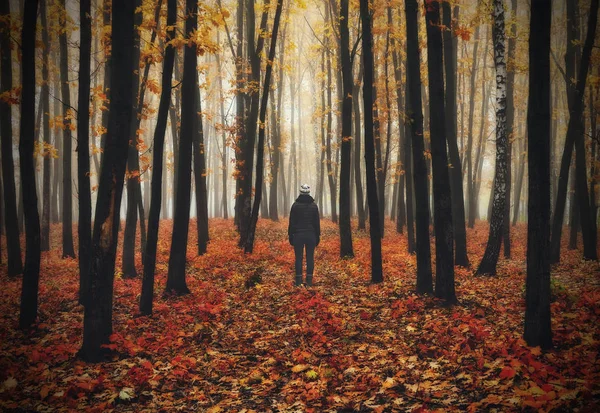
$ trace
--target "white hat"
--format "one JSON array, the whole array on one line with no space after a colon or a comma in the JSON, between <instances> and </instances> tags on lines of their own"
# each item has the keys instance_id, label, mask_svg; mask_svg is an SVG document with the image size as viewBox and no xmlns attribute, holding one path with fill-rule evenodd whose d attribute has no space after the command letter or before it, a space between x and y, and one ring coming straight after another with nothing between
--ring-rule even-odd
<instances>
[{"instance_id":1,"label":"white hat","mask_svg":"<svg viewBox=\"0 0 600 413\"><path fill-rule=\"evenodd\" d=\"M302 184L300 187L300 193L305 194L310 194L310 186L307 184Z\"/></svg>"}]
</instances>

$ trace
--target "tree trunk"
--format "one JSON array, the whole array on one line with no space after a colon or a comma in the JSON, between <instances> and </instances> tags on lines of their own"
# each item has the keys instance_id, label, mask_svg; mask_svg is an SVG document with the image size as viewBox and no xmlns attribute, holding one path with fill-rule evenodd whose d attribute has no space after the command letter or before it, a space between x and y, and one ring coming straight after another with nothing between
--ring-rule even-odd
<instances>
[{"instance_id":1,"label":"tree trunk","mask_svg":"<svg viewBox=\"0 0 600 413\"><path fill-rule=\"evenodd\" d=\"M444 1L442 5L443 17L443 24L446 28L443 33L445 77L446 81L445 108L445 123L449 160L451 165L449 169L452 198L452 205L453 227L455 247L455 264L464 267L469 267L469 262L467 254L466 223L465 217L462 169L458 147L456 121L457 117L456 92L456 58L457 60L455 41L456 37L452 35L453 23L451 13L451 7L448 1Z\"/></svg>"},{"instance_id":2,"label":"tree trunk","mask_svg":"<svg viewBox=\"0 0 600 413\"><path fill-rule=\"evenodd\" d=\"M205 150L203 125L201 111L202 113L200 90L196 76L195 98L196 110L196 124L194 128L193 153L194 171L194 179L196 187L195 196L196 200L197 222L197 251L198 255L204 255L207 251L207 245L209 240L208 221L208 202L206 176L206 169Z\"/></svg>"},{"instance_id":3,"label":"tree trunk","mask_svg":"<svg viewBox=\"0 0 600 413\"><path fill-rule=\"evenodd\" d=\"M541 346L544 350L552 347L550 296L550 271L549 248L550 210L550 116L550 69L549 54L550 50L551 2L547 0L532 0L529 53L530 80L529 87L528 118L528 161L529 183L526 296L526 304L524 328L524 338L529 346Z\"/></svg>"},{"instance_id":4,"label":"tree trunk","mask_svg":"<svg viewBox=\"0 0 600 413\"><path fill-rule=\"evenodd\" d=\"M364 69L363 97L365 152L365 163L367 182L367 195L369 207L370 236L371 248L371 283L378 283L383 282L381 247L381 236L382 238L379 201L378 197L375 164L374 135L374 120L373 107L375 103L374 80L374 63L373 50L372 19L370 13L368 0L360 0L360 14L362 25L362 53Z\"/></svg>"},{"instance_id":5,"label":"tree trunk","mask_svg":"<svg viewBox=\"0 0 600 413\"><path fill-rule=\"evenodd\" d=\"M175 30L177 11L177 0L167 0L167 36L165 44L165 54L163 62L162 88L153 143L152 183L151 188L152 192L148 220L148 236L146 248L140 305L140 312L146 316L152 313L154 289L154 277L155 273L159 223L163 193L162 189L163 175L163 156L165 136L167 121L171 98L173 68L175 56L175 48L169 43L175 36Z\"/></svg>"},{"instance_id":6,"label":"tree trunk","mask_svg":"<svg viewBox=\"0 0 600 413\"><path fill-rule=\"evenodd\" d=\"M84 313L83 345L78 355L88 362L100 361L107 350L101 346L109 343L109 338L112 333L112 314L113 286L120 211L126 165L127 161L130 124L132 117L132 76L124 76L123 73L129 73L133 63L134 0L124 0L119 3L119 7L113 9L112 18L113 38L120 40L112 46L111 75L113 80L111 96L108 130L105 143L102 171L99 179L92 245L92 255L89 277L90 281Z\"/></svg>"},{"instance_id":7,"label":"tree trunk","mask_svg":"<svg viewBox=\"0 0 600 413\"><path fill-rule=\"evenodd\" d=\"M429 80L429 93L431 152L433 175L434 209L434 220L436 255L436 271L435 294L438 298L444 299L449 305L456 302L454 278L453 229L452 204L448 160L446 149L447 144L445 126L443 61L442 38L440 24L439 3L429 3L425 0L426 9L427 45Z\"/></svg>"},{"instance_id":8,"label":"tree trunk","mask_svg":"<svg viewBox=\"0 0 600 413\"><path fill-rule=\"evenodd\" d=\"M340 238L340 258L354 257L352 241L351 225L350 218L350 178L351 172L350 167L352 144L352 90L353 86L352 63L349 47L349 39L348 18L349 0L340 0L340 36L341 58L340 64L343 78L343 90L341 136L340 195L340 220L339 224Z\"/></svg>"},{"instance_id":9,"label":"tree trunk","mask_svg":"<svg viewBox=\"0 0 600 413\"><path fill-rule=\"evenodd\" d=\"M143 101L139 101L139 87L140 77L139 73L140 59L140 32L143 21L143 15L140 9L141 4L141 0L135 0L136 4L134 40L133 59L133 65L130 72L133 77L133 83L131 92L133 105L132 112L132 118L129 139L128 157L126 179L127 200L126 219L124 232L122 256L122 268L123 278L128 279L137 277L137 271L135 267L135 248L137 221L138 191L140 187L140 175L138 141L138 132L139 127L138 118L138 108L143 105Z\"/></svg>"},{"instance_id":10,"label":"tree trunk","mask_svg":"<svg viewBox=\"0 0 600 413\"><path fill-rule=\"evenodd\" d=\"M70 257L75 258L72 228L72 138L71 127L72 109L70 97L70 87L69 83L67 38L66 31L61 31L59 35L61 92L63 105L64 127L63 134L64 138L63 153L63 192L62 201L63 205L62 216L62 222L63 258ZM60 20L63 27L66 23L66 15L65 0L60 0Z\"/></svg>"},{"instance_id":11,"label":"tree trunk","mask_svg":"<svg viewBox=\"0 0 600 413\"><path fill-rule=\"evenodd\" d=\"M7 273L10 278L23 273L19 229L19 221L17 213L17 202L14 173L15 169L13 158L13 137L11 105L0 98L0 130L2 165L2 176L4 188L3 196L7 257ZM0 14L6 17L0 21L0 57L1 61L0 70L0 93L6 93L12 90L13 84L12 77L10 32L11 22L9 0L1 0L0 5Z\"/></svg>"},{"instance_id":12,"label":"tree trunk","mask_svg":"<svg viewBox=\"0 0 600 413\"><path fill-rule=\"evenodd\" d=\"M112 0L103 0L103 6L102 13L103 19L102 24L104 28L109 28L108 33L104 33L104 36L102 40L103 49L105 54L104 69L103 91L105 96L103 104L104 106L109 107L111 82L111 45L112 40L111 36L112 32L111 18ZM105 109L102 113L101 122L103 127L100 139L101 143L101 148L104 149L105 145L106 136L108 128L109 111ZM100 163L102 166L103 162L104 152L102 152L100 156ZM98 175L102 172L98 171Z\"/></svg>"},{"instance_id":13,"label":"tree trunk","mask_svg":"<svg viewBox=\"0 0 600 413\"><path fill-rule=\"evenodd\" d=\"M171 249L169 259L169 267L165 293L174 293L180 295L190 293L186 283L186 256L188 240L191 190L191 170L193 138L197 124L196 103L195 104L196 94L197 74L196 70L197 64L196 45L192 43L185 47L183 70L182 89L181 119L177 191L175 201L175 208ZM188 39L197 27L197 19L198 3L194 0L186 0L186 10L185 33Z\"/></svg>"},{"instance_id":14,"label":"tree trunk","mask_svg":"<svg viewBox=\"0 0 600 413\"><path fill-rule=\"evenodd\" d=\"M420 57L418 31L418 5L416 0L405 0L406 17L407 62L407 95L409 99L407 110L408 121L410 125L411 135L406 139L412 141L412 152L414 163L414 179L416 214L415 218L416 230L417 276L416 289L418 294L433 293L431 262L430 240L429 233L429 206L427 168L424 143L420 67Z\"/></svg>"},{"instance_id":15,"label":"tree trunk","mask_svg":"<svg viewBox=\"0 0 600 413\"><path fill-rule=\"evenodd\" d=\"M236 77L236 91L235 95L236 107L236 118L235 122L236 128L236 132L235 141L237 150L234 151L236 159L236 181L234 209L234 224L241 233L240 221L242 205L242 199L239 195L242 188L241 174L243 171L243 155L245 128L245 107L244 94L240 89L245 81L244 74L243 46L244 40L244 0L237 0L237 41L235 61Z\"/></svg>"},{"instance_id":16,"label":"tree trunk","mask_svg":"<svg viewBox=\"0 0 600 413\"><path fill-rule=\"evenodd\" d=\"M510 69L507 72L507 80L506 91L507 95L506 108L507 136L507 161L506 192L506 198L503 223L503 246L505 258L511 258L510 221L511 199L512 177L512 143L514 139L514 83L515 73L514 66L516 43L516 27L517 5L517 0L511 0L512 14L513 17L510 30L510 36L508 40L508 51L507 62Z\"/></svg>"},{"instance_id":17,"label":"tree trunk","mask_svg":"<svg viewBox=\"0 0 600 413\"><path fill-rule=\"evenodd\" d=\"M504 226L505 208L507 191L508 149L508 143L506 117L506 84L507 80L505 50L506 38L504 24L504 0L494 0L493 16L494 20L493 30L494 46L494 56L496 72L496 160L493 193L493 203L488 240L485 252L477 272L479 274L495 275L502 238L502 233Z\"/></svg>"},{"instance_id":18,"label":"tree trunk","mask_svg":"<svg viewBox=\"0 0 600 413\"><path fill-rule=\"evenodd\" d=\"M359 64L360 68L358 77L353 85L352 93L354 113L354 167L354 173L356 189L356 199L358 219L358 229L363 231L366 227L366 213L364 207L364 200L362 183L361 164L361 122L359 98L360 90L360 83L363 76L364 69L364 65Z\"/></svg>"},{"instance_id":19,"label":"tree trunk","mask_svg":"<svg viewBox=\"0 0 600 413\"><path fill-rule=\"evenodd\" d=\"M583 106L583 100L588 72L590 63L591 51L594 41L598 17L599 0L592 0L589 14L588 29L584 46L575 90L572 90L572 97L569 110L570 115L564 149L561 161L556 202L552 225L552 235L550 245L550 259L552 264L560 261L560 243L566 198L568 175L573 149L577 143L578 150L576 154L577 176L577 190L580 194L579 203L584 244L584 259L596 259L596 245L591 245L594 237L591 233L589 202L589 197L587 186L582 122Z\"/></svg>"},{"instance_id":20,"label":"tree trunk","mask_svg":"<svg viewBox=\"0 0 600 413\"><path fill-rule=\"evenodd\" d=\"M570 187L570 203L569 230L570 228L569 244L568 246L569 250L573 250L577 249L577 239L580 226L580 219L578 207L578 197L576 185L576 169L573 162L571 166Z\"/></svg>"},{"instance_id":21,"label":"tree trunk","mask_svg":"<svg viewBox=\"0 0 600 413\"><path fill-rule=\"evenodd\" d=\"M50 251L50 193L51 175L50 177L51 158L50 143L51 145L49 106L49 54L50 44L48 32L46 1L42 1L40 5L40 17L42 25L42 71L41 102L43 115L43 148L42 152L43 156L43 180L42 199L41 236L41 251Z\"/></svg>"},{"instance_id":22,"label":"tree trunk","mask_svg":"<svg viewBox=\"0 0 600 413\"><path fill-rule=\"evenodd\" d=\"M247 47L250 66L250 74L249 83L258 87L251 89L248 95L250 106L247 116L244 139L240 143L242 147L242 159L238 172L242 181L239 195L241 204L239 225L240 231L239 247L244 248L250 238L247 232L251 227L252 207L252 180L254 164L254 150L258 123L260 98L258 88L260 83L261 63L261 55L264 45L264 37L260 35L255 40L255 2L247 1L246 6L247 20ZM265 7L262 14L259 30L260 34L265 32L268 18L268 7ZM257 162L263 162L262 155L259 161L257 157Z\"/></svg>"},{"instance_id":23,"label":"tree trunk","mask_svg":"<svg viewBox=\"0 0 600 413\"><path fill-rule=\"evenodd\" d=\"M78 140L77 151L78 173L78 184L79 220L78 224L79 250L79 300L80 304L86 304L87 290L89 286L89 272L91 252L91 215L92 211L90 181L89 126L90 81L92 28L91 11L91 0L80 0L80 44L79 77L77 131Z\"/></svg>"},{"instance_id":24,"label":"tree trunk","mask_svg":"<svg viewBox=\"0 0 600 413\"><path fill-rule=\"evenodd\" d=\"M597 225L598 207L596 203L597 168L598 163L597 154L597 143L600 136L597 129L595 108L594 106L596 97L594 93L594 89L590 86L589 91L589 113L592 137L591 141L590 174L590 211L592 231L591 231L594 236L594 245L597 245Z\"/></svg>"},{"instance_id":25,"label":"tree trunk","mask_svg":"<svg viewBox=\"0 0 600 413\"><path fill-rule=\"evenodd\" d=\"M243 248L245 253L252 253L254 244L256 227L262 194L264 161L263 163L265 140L265 128L260 127L259 132L257 154L256 181L255 186L255 197L248 229L247 230L248 237ZM275 13L270 46L264 81L262 88L263 92L261 96L259 121L261 125L265 123L267 106L274 59L275 59L276 45L281 15L282 11L283 1L278 1ZM252 125L248 125L256 129L256 124Z\"/></svg>"},{"instance_id":26,"label":"tree trunk","mask_svg":"<svg viewBox=\"0 0 600 413\"><path fill-rule=\"evenodd\" d=\"M470 86L469 111L468 126L467 148L465 156L467 164L467 190L468 212L468 227L473 229L475 220L475 202L474 191L475 187L472 151L473 145L473 128L474 118L475 96L475 88L477 69L477 53L479 42L479 26L476 27L474 38L473 55L472 60ZM482 117L486 107L485 83L482 89L482 106L483 108ZM484 67L483 74L485 71L485 61L487 53L487 46L484 55Z\"/></svg>"},{"instance_id":27,"label":"tree trunk","mask_svg":"<svg viewBox=\"0 0 600 413\"><path fill-rule=\"evenodd\" d=\"M23 192L23 208L25 217L26 243L26 253L21 294L19 328L26 329L33 325L37 319L38 301L38 291L40 267L40 224L37 201L37 194L35 182L34 150L35 132L33 122L20 122L20 139L19 146L21 181L22 186L26 188ZM35 64L35 46L38 0L26 0L24 10L21 43L21 68L22 77L21 110L22 118L33 115L35 110L35 87L36 83Z\"/></svg>"}]
</instances>

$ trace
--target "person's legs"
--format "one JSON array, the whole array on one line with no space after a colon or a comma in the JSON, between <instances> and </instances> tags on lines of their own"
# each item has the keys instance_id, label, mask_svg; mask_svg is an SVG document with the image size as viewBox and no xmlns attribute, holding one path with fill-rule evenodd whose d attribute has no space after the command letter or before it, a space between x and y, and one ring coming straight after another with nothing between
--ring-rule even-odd
<instances>
[{"instance_id":1,"label":"person's legs","mask_svg":"<svg viewBox=\"0 0 600 413\"><path fill-rule=\"evenodd\" d=\"M295 257L295 285L298 286L302 284L302 270L304 247L304 240L297 234L293 238Z\"/></svg>"},{"instance_id":2,"label":"person's legs","mask_svg":"<svg viewBox=\"0 0 600 413\"><path fill-rule=\"evenodd\" d=\"M306 247L306 262L307 270L306 283L308 287L312 286L312 282L314 267L314 252L316 245L316 240L314 234L307 238Z\"/></svg>"}]
</instances>

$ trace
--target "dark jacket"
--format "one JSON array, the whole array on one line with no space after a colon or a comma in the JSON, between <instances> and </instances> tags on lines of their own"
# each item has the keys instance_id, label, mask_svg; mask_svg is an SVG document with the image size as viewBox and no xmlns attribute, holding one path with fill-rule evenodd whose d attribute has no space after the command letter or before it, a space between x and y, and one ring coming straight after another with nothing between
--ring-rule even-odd
<instances>
[{"instance_id":1,"label":"dark jacket","mask_svg":"<svg viewBox=\"0 0 600 413\"><path fill-rule=\"evenodd\" d=\"M316 244L319 245L320 235L320 223L319 210L312 197L306 194L300 194L292 206L289 219L288 234L290 242L292 244L292 238L294 234L305 232L311 232L315 234L316 238Z\"/></svg>"}]
</instances>

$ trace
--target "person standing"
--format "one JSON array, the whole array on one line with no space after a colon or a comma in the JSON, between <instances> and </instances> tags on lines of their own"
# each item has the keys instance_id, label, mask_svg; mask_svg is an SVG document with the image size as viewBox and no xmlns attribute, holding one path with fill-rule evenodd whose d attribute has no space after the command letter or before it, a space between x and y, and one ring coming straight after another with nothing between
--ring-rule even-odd
<instances>
[{"instance_id":1,"label":"person standing","mask_svg":"<svg viewBox=\"0 0 600 413\"><path fill-rule=\"evenodd\" d=\"M320 239L320 220L318 207L315 203L313 198L310 194L310 186L306 184L302 184L300 188L300 194L292 206L289 217L288 235L290 244L294 247L295 257L295 286L302 286L303 276L303 267L302 269L304 250L306 250L306 286L311 287L312 283L314 266L314 249L319 245Z\"/></svg>"}]
</instances>

